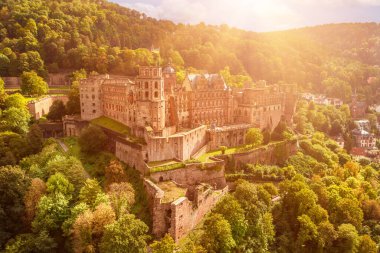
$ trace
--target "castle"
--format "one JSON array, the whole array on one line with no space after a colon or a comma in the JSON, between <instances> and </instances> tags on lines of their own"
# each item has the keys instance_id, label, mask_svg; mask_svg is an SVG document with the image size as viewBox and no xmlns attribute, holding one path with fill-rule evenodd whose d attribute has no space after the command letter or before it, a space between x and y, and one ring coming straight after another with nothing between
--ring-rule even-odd
<instances>
[{"instance_id":1,"label":"castle","mask_svg":"<svg viewBox=\"0 0 380 253\"><path fill-rule=\"evenodd\" d=\"M211 145L208 149L216 149L220 146L236 146L244 144L244 135L246 130L251 127L273 130L282 118L290 122L294 112L296 97L296 87L292 85L278 85L268 86L264 83L260 83L257 87L234 90L227 86L220 74L191 74L187 76L184 82L180 84L176 82L176 71L169 66L163 69L159 67L140 67L138 76L133 80L126 77L118 77L114 78L106 75L91 76L87 79L81 81L80 89L81 119L89 121L104 116L117 121L129 127L133 136L144 139L145 143L142 148L142 155L145 162L159 161L171 159L188 160L205 145Z\"/></svg>"},{"instance_id":2,"label":"castle","mask_svg":"<svg viewBox=\"0 0 380 253\"><path fill-rule=\"evenodd\" d=\"M122 134L107 132L113 143L115 155L126 164L139 170L143 176L151 207L153 222L153 234L160 237L169 232L176 241L188 233L228 190L224 175L225 161L213 157L204 163L196 160L208 151L219 149L221 146L234 147L243 145L247 130L252 127L273 130L282 119L291 122L297 98L295 85L284 84L268 86L263 80L253 88L231 89L219 74L189 74L182 83L178 83L176 72L173 67L144 66L139 68L139 74L134 78L104 75L94 75L81 81L80 86L81 119L92 122L105 117L128 127L128 133Z\"/></svg>"}]
</instances>

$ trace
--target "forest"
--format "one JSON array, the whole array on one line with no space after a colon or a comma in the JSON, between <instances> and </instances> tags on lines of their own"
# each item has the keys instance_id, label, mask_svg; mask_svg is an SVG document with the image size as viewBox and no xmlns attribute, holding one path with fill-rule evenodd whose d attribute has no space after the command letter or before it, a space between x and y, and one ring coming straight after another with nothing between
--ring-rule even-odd
<instances>
[{"instance_id":1,"label":"forest","mask_svg":"<svg viewBox=\"0 0 380 253\"><path fill-rule=\"evenodd\" d=\"M157 20L135 11L104 0L6 0L0 2L0 76L19 76L25 71L34 71L44 78L49 73L71 71L82 69L104 73L127 75L135 75L139 65L156 64L157 60L156 51L151 49L159 49L162 64L172 63L183 78L185 72L203 71L216 72L226 70L233 76L228 80L231 86L241 86L248 81L266 80L270 83L282 82L297 83L301 90L320 92L349 101L352 93L357 92L371 102L376 101L375 90L379 88L380 30L379 23L328 25L277 32L265 33L258 33L231 28L226 25L212 26L201 23L197 25L176 24L166 20Z\"/></svg>"}]
</instances>

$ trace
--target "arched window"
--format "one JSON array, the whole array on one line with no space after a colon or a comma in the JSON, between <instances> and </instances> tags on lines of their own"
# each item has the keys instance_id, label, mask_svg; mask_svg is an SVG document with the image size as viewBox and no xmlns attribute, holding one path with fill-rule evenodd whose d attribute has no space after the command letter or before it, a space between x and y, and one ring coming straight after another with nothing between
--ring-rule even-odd
<instances>
[{"instance_id":1,"label":"arched window","mask_svg":"<svg viewBox=\"0 0 380 253\"><path fill-rule=\"evenodd\" d=\"M158 98L158 92L156 90L154 93L154 97L157 98Z\"/></svg>"},{"instance_id":2,"label":"arched window","mask_svg":"<svg viewBox=\"0 0 380 253\"><path fill-rule=\"evenodd\" d=\"M156 80L155 84L155 88L158 89L158 82Z\"/></svg>"}]
</instances>

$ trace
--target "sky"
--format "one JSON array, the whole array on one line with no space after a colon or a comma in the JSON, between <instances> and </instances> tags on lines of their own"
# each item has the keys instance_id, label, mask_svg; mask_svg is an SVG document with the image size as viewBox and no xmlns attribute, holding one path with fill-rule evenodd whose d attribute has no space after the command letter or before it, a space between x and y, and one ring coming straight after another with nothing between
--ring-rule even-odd
<instances>
[{"instance_id":1,"label":"sky","mask_svg":"<svg viewBox=\"0 0 380 253\"><path fill-rule=\"evenodd\" d=\"M380 22L380 0L109 0L124 6L143 12L149 16L159 19L165 19L173 21L177 23L196 24L201 22L214 25L226 24L230 26L248 30L260 32L282 30L301 27L332 23L355 22Z\"/></svg>"}]
</instances>

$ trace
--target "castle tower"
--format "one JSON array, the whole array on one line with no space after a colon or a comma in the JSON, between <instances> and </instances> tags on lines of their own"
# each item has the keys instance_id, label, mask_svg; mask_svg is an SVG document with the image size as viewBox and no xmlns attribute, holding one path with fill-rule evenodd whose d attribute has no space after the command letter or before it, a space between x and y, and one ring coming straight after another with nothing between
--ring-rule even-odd
<instances>
[{"instance_id":1,"label":"castle tower","mask_svg":"<svg viewBox=\"0 0 380 253\"><path fill-rule=\"evenodd\" d=\"M139 74L136 79L136 83L139 91L138 93L139 109L139 120L138 125L143 126L151 126L155 132L162 131L165 127L165 108L164 85L164 79L162 74L162 70L160 67L152 66L139 67Z\"/></svg>"},{"instance_id":2,"label":"castle tower","mask_svg":"<svg viewBox=\"0 0 380 253\"><path fill-rule=\"evenodd\" d=\"M84 120L91 120L99 117L103 115L102 94L102 84L105 79L109 79L109 75L99 75L97 76L91 76L88 78L80 81L80 90L79 88L80 96L81 118Z\"/></svg>"},{"instance_id":3,"label":"castle tower","mask_svg":"<svg viewBox=\"0 0 380 253\"><path fill-rule=\"evenodd\" d=\"M172 66L170 62L169 62L168 66L163 69L164 82L164 86L165 94L166 95L172 94L174 89L176 88L176 72L174 68Z\"/></svg>"}]
</instances>

